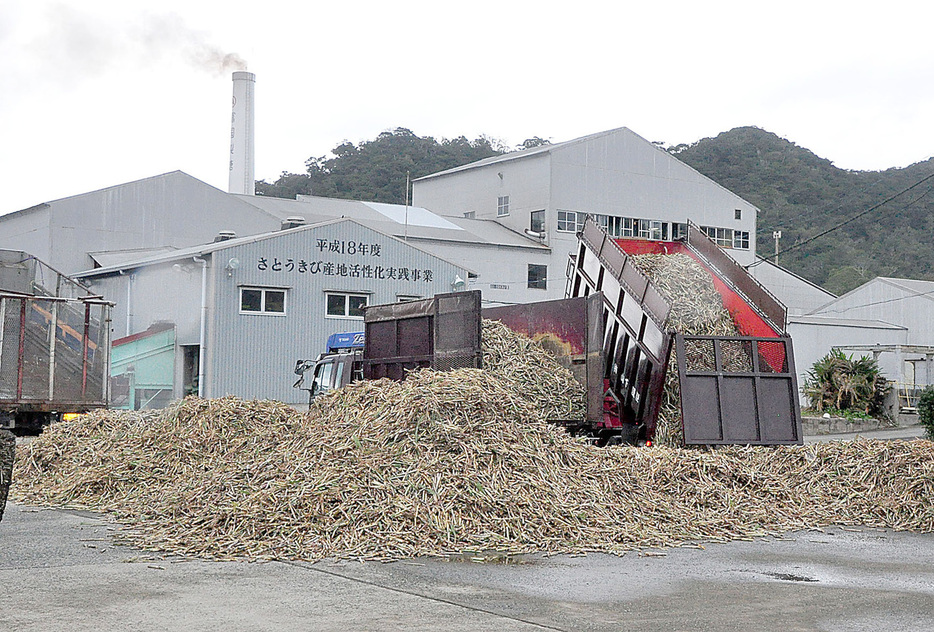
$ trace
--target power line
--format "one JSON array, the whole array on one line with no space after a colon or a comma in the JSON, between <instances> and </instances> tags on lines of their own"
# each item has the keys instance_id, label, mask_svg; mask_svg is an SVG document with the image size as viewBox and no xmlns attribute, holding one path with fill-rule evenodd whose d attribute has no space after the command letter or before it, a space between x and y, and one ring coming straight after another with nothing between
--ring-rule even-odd
<instances>
[{"instance_id":1,"label":"power line","mask_svg":"<svg viewBox=\"0 0 934 632\"><path fill-rule=\"evenodd\" d=\"M797 242L789 247L777 253L762 258L758 261L747 266L747 269L765 262L771 259L801 247L867 215L900 196L914 189L930 179L934 178L934 171L932 173L906 188L900 191L871 207L855 215L844 221L802 241ZM906 210L925 197L934 187L929 187L926 191L906 205L902 210Z\"/></svg>"},{"instance_id":2,"label":"power line","mask_svg":"<svg viewBox=\"0 0 934 632\"><path fill-rule=\"evenodd\" d=\"M845 199L830 210L826 204L823 208L810 208L806 209L797 217L793 221L800 222L806 220L810 220L815 214L835 213L848 205ZM852 192L848 195L849 199L855 196L864 194L877 185L884 181L882 176L867 184L857 191ZM790 227L790 224L780 223L774 227L778 229Z\"/></svg>"}]
</instances>

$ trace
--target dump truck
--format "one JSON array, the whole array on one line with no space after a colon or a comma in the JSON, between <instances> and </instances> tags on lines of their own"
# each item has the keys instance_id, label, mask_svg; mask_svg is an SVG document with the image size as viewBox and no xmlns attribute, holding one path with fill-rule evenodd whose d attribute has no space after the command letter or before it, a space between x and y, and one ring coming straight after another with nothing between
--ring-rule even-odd
<instances>
[{"instance_id":1,"label":"dump truck","mask_svg":"<svg viewBox=\"0 0 934 632\"><path fill-rule=\"evenodd\" d=\"M292 387L309 390L309 400L357 379L377 379L385 377L398 380L404 379L406 372L419 368L446 370L457 368L481 367L481 343L480 291L441 294L426 299L366 307L364 311L364 332L330 335L326 351L313 360L297 360L295 370L299 377ZM309 371L313 377L307 383L305 375Z\"/></svg>"},{"instance_id":2,"label":"dump truck","mask_svg":"<svg viewBox=\"0 0 934 632\"><path fill-rule=\"evenodd\" d=\"M298 362L295 372L313 371L310 398L356 379L404 379L406 371L426 367L442 370L464 367L482 368L481 320L488 317L542 343L572 373L585 389L586 416L584 420L554 420L574 433L591 436L601 445L615 443L650 444L654 437L668 370L678 370L684 441L686 445L743 444L771 445L803 442L791 340L785 329L785 308L695 225L689 225L685 239L674 242L615 239L589 217L579 235L579 248L569 261L567 299L482 309L480 291L457 292L406 303L365 307L363 348L323 354L314 362ZM628 259L631 254L687 254L709 273L740 335L734 336L692 336L673 330L668 318L671 307L651 281ZM749 359L739 370L723 360L728 349L737 350ZM674 347L677 367L668 367Z\"/></svg>"},{"instance_id":3,"label":"dump truck","mask_svg":"<svg viewBox=\"0 0 934 632\"><path fill-rule=\"evenodd\" d=\"M0 428L34 431L66 414L78 414L107 406L109 390L111 312L113 304L91 293L88 289L25 252L0 249Z\"/></svg>"},{"instance_id":4,"label":"dump truck","mask_svg":"<svg viewBox=\"0 0 934 632\"><path fill-rule=\"evenodd\" d=\"M365 332L338 332L330 335L327 341L326 350L314 359L301 359L296 362L294 373L299 376L292 388L305 388L309 393L309 404L315 398L337 388L341 388L354 379L363 379L361 362ZM310 370L313 378L306 385L305 376Z\"/></svg>"}]
</instances>

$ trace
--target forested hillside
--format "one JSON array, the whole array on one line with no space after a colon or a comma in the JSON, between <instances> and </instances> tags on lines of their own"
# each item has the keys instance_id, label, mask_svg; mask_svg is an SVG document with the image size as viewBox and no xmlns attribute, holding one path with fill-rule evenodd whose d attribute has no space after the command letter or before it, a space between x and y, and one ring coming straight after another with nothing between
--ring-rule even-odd
<instances>
[{"instance_id":1,"label":"forested hillside","mask_svg":"<svg viewBox=\"0 0 934 632\"><path fill-rule=\"evenodd\" d=\"M808 150L756 127L741 127L689 145L672 146L667 151L760 208L757 248L761 256L774 254L773 230L782 230L778 263L839 295L876 276L908 277L934 280L934 260L931 255L934 232L934 178L836 230L816 239L817 235L868 210L934 173L934 159L904 168L878 172L842 170ZM294 199L297 193L391 203L405 203L406 174L412 179L516 149L538 146L547 142L535 136L514 149L485 137L470 140L462 136L452 140L421 137L402 127L356 145L347 141L331 151L333 155L308 159L305 174L284 173L274 183L256 182L257 194Z\"/></svg>"},{"instance_id":2,"label":"forested hillside","mask_svg":"<svg viewBox=\"0 0 934 632\"><path fill-rule=\"evenodd\" d=\"M934 243L934 178L844 226L808 243L803 242L871 208L934 173L934 159L907 168L882 171L849 171L836 168L831 162L769 132L753 127L741 127L690 145L681 145L668 149L678 158L760 208L757 247L758 254L767 256L774 253L773 230L781 230L780 249L789 251L778 256L780 264L838 294L845 292L876 276L886 276L934 279L934 259L931 254Z\"/></svg>"},{"instance_id":3,"label":"forested hillside","mask_svg":"<svg viewBox=\"0 0 934 632\"><path fill-rule=\"evenodd\" d=\"M283 173L274 183L256 182L256 194L294 199L297 194L312 194L321 196L389 203L404 203L407 177L413 179L503 153L508 149L485 137L469 140L465 137L437 140L432 137L420 137L404 127L380 134L376 139L355 144L347 141L333 149L331 157L323 156L306 160L306 174Z\"/></svg>"}]
</instances>

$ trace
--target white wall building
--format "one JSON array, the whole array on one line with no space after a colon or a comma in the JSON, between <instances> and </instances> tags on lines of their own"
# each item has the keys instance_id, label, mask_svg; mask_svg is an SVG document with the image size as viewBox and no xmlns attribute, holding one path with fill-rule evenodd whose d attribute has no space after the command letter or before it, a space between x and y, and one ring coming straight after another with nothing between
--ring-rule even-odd
<instances>
[{"instance_id":1,"label":"white wall building","mask_svg":"<svg viewBox=\"0 0 934 632\"><path fill-rule=\"evenodd\" d=\"M417 179L413 185L413 203L445 216L494 220L518 233L530 234L553 250L546 270L527 265L525 283L533 286L543 275L547 280L547 298L563 297L567 258L577 247L576 233L587 214L593 214L612 236L670 240L682 234L689 220L700 226L743 266L755 261L756 207L749 203L624 127L569 141L494 157ZM509 277L495 280L513 284L523 280Z\"/></svg>"},{"instance_id":2,"label":"white wall building","mask_svg":"<svg viewBox=\"0 0 934 632\"><path fill-rule=\"evenodd\" d=\"M834 346L891 347L888 351L878 355L879 364L889 378L899 383L926 385L934 383L934 285L933 281L878 277L811 312L810 316L823 318L850 319L887 323L904 331L903 335L892 341L855 338L844 344L835 344ZM873 353L869 348L863 351L850 349L858 355L869 355Z\"/></svg>"},{"instance_id":3,"label":"white wall building","mask_svg":"<svg viewBox=\"0 0 934 632\"><path fill-rule=\"evenodd\" d=\"M292 373L297 360L315 358L331 333L362 331L362 306L425 297L451 291L458 279L467 278L468 270L410 244L349 219L336 220L152 255L78 273L75 278L118 303L113 312L113 336L115 340L171 323L175 331L175 359L164 369L170 374L154 377L172 393L159 394L141 386L136 402L156 399L163 403L195 391L212 398L230 394L248 398L272 398L292 404L307 404L307 392L290 387L297 377ZM132 370L132 358L122 364Z\"/></svg>"}]
</instances>

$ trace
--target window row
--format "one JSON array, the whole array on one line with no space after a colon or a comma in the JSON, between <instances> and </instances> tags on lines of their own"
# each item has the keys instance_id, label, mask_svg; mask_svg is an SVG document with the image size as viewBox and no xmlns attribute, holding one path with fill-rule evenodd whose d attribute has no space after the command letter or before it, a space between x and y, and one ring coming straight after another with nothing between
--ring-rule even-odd
<instances>
[{"instance_id":1,"label":"window row","mask_svg":"<svg viewBox=\"0 0 934 632\"><path fill-rule=\"evenodd\" d=\"M586 218L586 214L572 211L565 211L559 210L557 213L557 230L560 232L567 232L576 233L583 229L583 225ZM545 210L537 210L530 213L530 231L538 233L542 233L546 231L545 214Z\"/></svg>"},{"instance_id":2,"label":"window row","mask_svg":"<svg viewBox=\"0 0 934 632\"><path fill-rule=\"evenodd\" d=\"M671 222L599 214L594 216L595 221L613 238L636 238L661 241L671 241L686 238L688 227L687 223ZM722 247L738 249L750 249L750 232L726 228L705 226L700 228L716 243ZM580 212L558 210L557 215L557 232L577 233L581 231L587 214ZM530 229L535 232L544 232L545 228L544 210L531 212L531 222ZM737 209L734 214L738 220L741 216L741 210Z\"/></svg>"},{"instance_id":3,"label":"window row","mask_svg":"<svg viewBox=\"0 0 934 632\"><path fill-rule=\"evenodd\" d=\"M240 314L285 316L288 290L277 288L250 287L241 287L240 292ZM364 309L369 303L369 294L349 292L325 292L325 316L331 318L363 319ZM527 288L532 289L547 289L547 276L548 266L544 264L527 264ZM424 297L416 295L404 295L400 294L396 296L398 302L414 301Z\"/></svg>"},{"instance_id":4,"label":"window row","mask_svg":"<svg viewBox=\"0 0 934 632\"><path fill-rule=\"evenodd\" d=\"M287 290L278 288L242 287L240 291L240 314L260 314L284 316L286 312ZM325 313L327 317L363 319L363 312L369 301L369 295L364 293L340 292L325 292ZM416 295L406 295L399 294L396 299L401 302L417 300L423 297Z\"/></svg>"}]
</instances>

